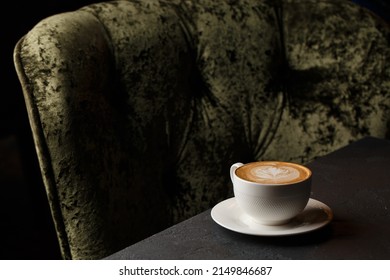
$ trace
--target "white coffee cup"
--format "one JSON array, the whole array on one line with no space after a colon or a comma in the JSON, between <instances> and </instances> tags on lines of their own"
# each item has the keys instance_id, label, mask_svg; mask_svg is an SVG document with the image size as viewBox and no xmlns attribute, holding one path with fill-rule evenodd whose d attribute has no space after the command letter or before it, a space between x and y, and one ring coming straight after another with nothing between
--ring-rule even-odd
<instances>
[{"instance_id":1,"label":"white coffee cup","mask_svg":"<svg viewBox=\"0 0 390 280\"><path fill-rule=\"evenodd\" d=\"M276 161L259 161L245 164L241 163L236 163L231 166L230 170L230 174L233 185L234 196L238 205L244 213L250 217L254 222L266 225L279 225L287 223L294 217L303 211L308 202L311 191L311 184L312 172L306 167L295 163Z\"/></svg>"}]
</instances>

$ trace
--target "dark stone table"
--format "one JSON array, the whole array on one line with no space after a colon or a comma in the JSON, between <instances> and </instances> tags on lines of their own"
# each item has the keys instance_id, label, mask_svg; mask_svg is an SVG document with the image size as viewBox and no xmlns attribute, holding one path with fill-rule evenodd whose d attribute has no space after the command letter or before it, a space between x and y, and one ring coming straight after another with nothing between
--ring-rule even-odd
<instances>
[{"instance_id":1,"label":"dark stone table","mask_svg":"<svg viewBox=\"0 0 390 280\"><path fill-rule=\"evenodd\" d=\"M353 260L390 259L390 141L371 138L363 139L326 156L320 158L307 165L313 172L312 198L316 199L326 204L332 209L334 216L332 221L327 225L312 232L288 236L255 236L238 233L228 230L214 222L210 214L211 209L111 255L106 258L119 260L132 259L169 259L202 259L206 260L215 259L293 259L297 260L324 259L349 259Z\"/></svg>"}]
</instances>

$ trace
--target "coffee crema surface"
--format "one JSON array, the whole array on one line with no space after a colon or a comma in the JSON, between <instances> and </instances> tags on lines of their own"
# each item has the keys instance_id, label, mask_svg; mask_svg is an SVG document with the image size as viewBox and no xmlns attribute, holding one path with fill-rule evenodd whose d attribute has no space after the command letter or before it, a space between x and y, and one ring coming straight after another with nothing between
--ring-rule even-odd
<instances>
[{"instance_id":1,"label":"coffee crema surface","mask_svg":"<svg viewBox=\"0 0 390 280\"><path fill-rule=\"evenodd\" d=\"M249 181L262 184L285 184L294 183L302 181L306 179L311 175L311 171L305 167L297 164L287 162L267 161L260 161L256 162L248 163L236 169L235 174L240 178Z\"/></svg>"}]
</instances>

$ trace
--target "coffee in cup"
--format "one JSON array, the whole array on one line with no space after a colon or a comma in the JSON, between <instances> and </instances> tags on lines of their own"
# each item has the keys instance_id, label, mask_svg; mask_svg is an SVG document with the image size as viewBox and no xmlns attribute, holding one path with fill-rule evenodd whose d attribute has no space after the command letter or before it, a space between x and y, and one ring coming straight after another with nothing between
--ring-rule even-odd
<instances>
[{"instance_id":1,"label":"coffee in cup","mask_svg":"<svg viewBox=\"0 0 390 280\"><path fill-rule=\"evenodd\" d=\"M244 213L251 217L257 223L268 225L278 225L286 223L301 212L307 204L310 196L311 188L311 180L312 172L306 167L296 163L276 161L259 161L245 164L239 163L233 164L230 171L234 194L237 203Z\"/></svg>"},{"instance_id":2,"label":"coffee in cup","mask_svg":"<svg viewBox=\"0 0 390 280\"><path fill-rule=\"evenodd\" d=\"M310 176L311 172L307 168L297 164L286 162L254 162L243 165L236 169L236 173L238 177L244 180L262 184L290 184L305 180Z\"/></svg>"}]
</instances>

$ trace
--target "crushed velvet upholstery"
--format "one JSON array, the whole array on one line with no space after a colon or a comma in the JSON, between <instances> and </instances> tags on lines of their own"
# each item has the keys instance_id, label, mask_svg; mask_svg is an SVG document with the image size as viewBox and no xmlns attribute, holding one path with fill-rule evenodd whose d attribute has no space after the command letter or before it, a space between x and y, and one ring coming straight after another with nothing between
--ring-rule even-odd
<instances>
[{"instance_id":1,"label":"crushed velvet upholstery","mask_svg":"<svg viewBox=\"0 0 390 280\"><path fill-rule=\"evenodd\" d=\"M228 172L231 163L258 160L282 160L305 163L367 135L390 139L390 27L370 12L348 1L313 0L127 0L92 4L71 12L54 15L41 21L17 43L14 54L16 70L22 86L43 177L64 259L95 259L104 257L132 243L211 207L216 203L232 195Z\"/></svg>"}]
</instances>

